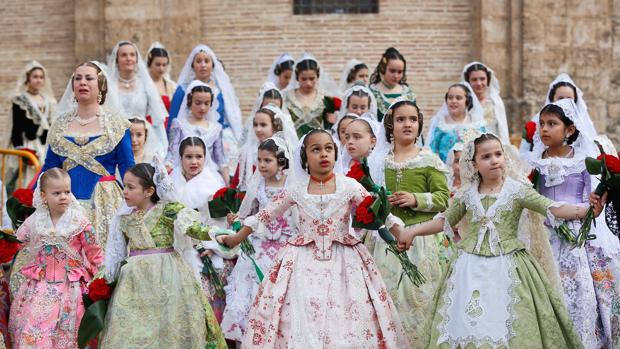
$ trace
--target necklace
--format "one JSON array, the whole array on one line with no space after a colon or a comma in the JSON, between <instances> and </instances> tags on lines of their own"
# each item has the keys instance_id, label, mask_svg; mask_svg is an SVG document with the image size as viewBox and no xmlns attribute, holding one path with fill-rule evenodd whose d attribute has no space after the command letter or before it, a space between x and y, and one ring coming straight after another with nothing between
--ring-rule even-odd
<instances>
[{"instance_id":1,"label":"necklace","mask_svg":"<svg viewBox=\"0 0 620 349\"><path fill-rule=\"evenodd\" d=\"M313 181L322 185L326 182L330 181L335 175L336 174L332 172L329 176L324 179L320 179L311 175L310 174L310 179Z\"/></svg>"},{"instance_id":2,"label":"necklace","mask_svg":"<svg viewBox=\"0 0 620 349\"><path fill-rule=\"evenodd\" d=\"M121 82L125 88L126 89L132 88L131 87L136 80L136 79L135 75L133 78L127 80L120 77L119 78L119 82Z\"/></svg>"},{"instance_id":3,"label":"necklace","mask_svg":"<svg viewBox=\"0 0 620 349\"><path fill-rule=\"evenodd\" d=\"M85 126L91 123L97 119L99 115L95 115L91 117L86 119L85 119L78 117L75 118L75 119L80 126Z\"/></svg>"}]
</instances>

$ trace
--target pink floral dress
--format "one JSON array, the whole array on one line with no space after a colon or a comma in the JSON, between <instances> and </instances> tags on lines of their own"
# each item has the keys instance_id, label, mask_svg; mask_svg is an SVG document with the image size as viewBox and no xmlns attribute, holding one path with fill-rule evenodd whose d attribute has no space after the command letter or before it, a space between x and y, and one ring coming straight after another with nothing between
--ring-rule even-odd
<instances>
[{"instance_id":1,"label":"pink floral dress","mask_svg":"<svg viewBox=\"0 0 620 349\"><path fill-rule=\"evenodd\" d=\"M302 181L291 186L277 196L272 204L252 218L246 219L245 224L256 229L259 223L268 224L292 206L296 206L299 212L298 235L289 239L287 245L281 250L260 286L250 313L248 327L243 342L244 348L410 348L409 344L395 307L371 255L358 238L349 234L349 225L352 208L360 203L368 193L358 182L342 175L336 175L336 190L334 194L312 195L307 192L308 181Z\"/></svg>"},{"instance_id":2,"label":"pink floral dress","mask_svg":"<svg viewBox=\"0 0 620 349\"><path fill-rule=\"evenodd\" d=\"M77 348L77 333L81 319L85 311L81 295L86 291L86 284L96 272L103 261L102 252L96 241L95 235L87 218L79 209L70 208L54 227L46 209L39 209L27 219L17 232L17 238L24 242L24 247L35 258L19 271L26 279L14 296L9 319L9 328L14 349L24 348L51 349Z\"/></svg>"}]
</instances>

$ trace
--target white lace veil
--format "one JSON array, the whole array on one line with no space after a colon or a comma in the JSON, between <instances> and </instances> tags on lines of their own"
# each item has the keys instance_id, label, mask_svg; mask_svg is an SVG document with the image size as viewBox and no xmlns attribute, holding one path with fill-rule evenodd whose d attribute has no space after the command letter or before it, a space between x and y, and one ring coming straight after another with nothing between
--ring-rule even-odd
<instances>
[{"instance_id":1,"label":"white lace veil","mask_svg":"<svg viewBox=\"0 0 620 349\"><path fill-rule=\"evenodd\" d=\"M249 179L253 172L253 167L259 143L258 139L252 129L249 129L247 139L242 148L239 164L239 188L243 189L250 188L249 183ZM282 124L282 131L275 133L279 134L278 138L282 138L289 145L297 144L298 138L291 117L281 109L271 103L262 108L264 108L269 110L275 114L274 118L280 120ZM253 123L254 116L253 115L249 120L251 126ZM288 150L293 146L287 146Z\"/></svg>"},{"instance_id":2,"label":"white lace veil","mask_svg":"<svg viewBox=\"0 0 620 349\"><path fill-rule=\"evenodd\" d=\"M510 135L507 120L505 107L502 99L500 95L500 84L494 71L489 67L478 61L474 61L464 66L463 71L463 80L466 80L465 75L467 69L474 65L480 65L485 67L491 74L491 81L488 82L488 87L487 92L488 96L493 103L494 115L498 123L499 138L506 143L510 143Z\"/></svg>"},{"instance_id":3,"label":"white lace veil","mask_svg":"<svg viewBox=\"0 0 620 349\"><path fill-rule=\"evenodd\" d=\"M352 83L347 82L347 79L351 71L356 66L364 63L361 61L356 59L352 59L348 61L347 61L341 74L339 82L339 89L340 95L344 96L349 88L350 88L355 81L351 82Z\"/></svg>"},{"instance_id":4,"label":"white lace veil","mask_svg":"<svg viewBox=\"0 0 620 349\"><path fill-rule=\"evenodd\" d=\"M247 187L246 194L240 207L238 213L240 218L245 218L250 215L254 201L260 193L260 186L264 184L264 179L259 171L255 171L251 176L248 182ZM278 132L269 139L274 141L278 148L277 154L283 154L288 160L290 165L292 165L293 159L291 151L292 145L287 140L282 132ZM284 171L287 176L287 182L289 182L288 178L291 172L290 168Z\"/></svg>"},{"instance_id":5,"label":"white lace veil","mask_svg":"<svg viewBox=\"0 0 620 349\"><path fill-rule=\"evenodd\" d=\"M192 51L186 60L185 63L177 80L177 84L187 93L189 84L197 78L192 66L195 57L198 53L203 52L210 56L213 63L213 68L211 73L211 77L215 82L217 88L223 97L225 114L226 119L232 130L236 139L240 140L242 136L242 127L243 129L241 110L240 112L239 103L234 88L229 77L214 52L207 46L203 44L198 44ZM217 111L217 105L214 100L213 108ZM214 97L217 97L218 92L214 91Z\"/></svg>"},{"instance_id":6,"label":"white lace veil","mask_svg":"<svg viewBox=\"0 0 620 349\"><path fill-rule=\"evenodd\" d=\"M340 118L348 113L348 108L349 98L353 93L358 91L362 91L368 94L370 99L370 106L367 113L371 114L376 120L375 112L377 109L377 102L375 97L368 87L359 84L355 84L346 90L343 96L341 107L339 113L339 118Z\"/></svg>"},{"instance_id":7,"label":"white lace veil","mask_svg":"<svg viewBox=\"0 0 620 349\"><path fill-rule=\"evenodd\" d=\"M537 213L529 210L524 210L521 215L518 228L518 237L537 260L545 271L548 278L557 291L561 291L562 289L552 250L548 238L548 231L544 225L544 217ZM462 184L457 195L463 197L467 195L467 191L472 190L478 190L479 182L479 176L477 171L474 167L475 141L483 134L473 129L471 129L464 133L463 140L464 147L460 162L461 180ZM527 168L520 158L517 150L512 145L508 144L502 143L505 159L505 168L504 177L512 179L526 186L532 187L527 177ZM461 234L464 234L467 229L463 229Z\"/></svg>"},{"instance_id":8,"label":"white lace veil","mask_svg":"<svg viewBox=\"0 0 620 349\"><path fill-rule=\"evenodd\" d=\"M384 176L385 158L390 149L390 145L387 141L383 124L377 121L372 113L366 113L354 120L361 120L367 123L376 139L376 144L367 157L367 161L373 181L379 185L384 185L385 181ZM343 172L346 173L350 165L351 157L345 150L342 154L342 160Z\"/></svg>"},{"instance_id":9,"label":"white lace veil","mask_svg":"<svg viewBox=\"0 0 620 349\"><path fill-rule=\"evenodd\" d=\"M563 99L552 103L548 103L560 107L563 111L566 117L572 121L579 132L579 134L576 141L570 145L577 151L589 156L597 157L598 151L594 141L597 136L590 119L588 115L580 112L576 105L572 99ZM542 158L542 154L547 148L543 143L540 136L540 131L537 119L537 128L533 138L534 146L532 151L526 154L526 158L531 162Z\"/></svg>"},{"instance_id":10,"label":"white lace veil","mask_svg":"<svg viewBox=\"0 0 620 349\"><path fill-rule=\"evenodd\" d=\"M184 91L184 96L179 110L178 117L179 121L184 120L188 120L191 115L191 110L187 104L188 98L194 88L199 86L208 87L212 92L212 104L207 114L206 119L210 122L218 123L218 115L215 107L216 103L213 99L216 97L216 94L212 87L199 80L193 80L187 87Z\"/></svg>"},{"instance_id":11,"label":"white lace veil","mask_svg":"<svg viewBox=\"0 0 620 349\"><path fill-rule=\"evenodd\" d=\"M107 90L106 98L102 106L104 108L114 112L121 112L121 107L118 95L116 84L110 83L110 80L108 76L108 71L106 65L97 61L90 61L88 62L98 66L106 80ZM68 82L63 95L56 109L57 116L67 113L75 113L77 110L77 103L73 89L73 78L74 74L73 73Z\"/></svg>"},{"instance_id":12,"label":"white lace veil","mask_svg":"<svg viewBox=\"0 0 620 349\"><path fill-rule=\"evenodd\" d=\"M275 70L276 66L285 62L290 61L295 61L293 56L288 53L289 52L284 52L277 58L273 62L270 67L267 78L267 82L272 82L273 86L277 88L279 81L279 77L275 74ZM286 90L291 86L292 78L288 86L286 86L281 90Z\"/></svg>"},{"instance_id":13,"label":"white lace veil","mask_svg":"<svg viewBox=\"0 0 620 349\"><path fill-rule=\"evenodd\" d=\"M264 100L265 95L268 91L275 90L279 92L282 99L282 106L280 109L284 112L288 114L287 109L285 104L284 95L282 91L277 88L276 84L270 81L266 81L261 87L253 105L252 109L249 115L246 119L244 127L243 137L243 141L245 144L252 133L253 125L253 119L256 113L261 107Z\"/></svg>"},{"instance_id":14,"label":"white lace veil","mask_svg":"<svg viewBox=\"0 0 620 349\"><path fill-rule=\"evenodd\" d=\"M317 59L313 55L308 52L304 52L300 58L296 61L293 72L293 76L286 91L293 90L299 88L299 84L297 74L296 75L297 65L301 62L307 60L311 60L317 63L319 70L319 76L317 89L323 92L327 96L338 96L338 87L334 81L330 77L328 73Z\"/></svg>"},{"instance_id":15,"label":"white lace veil","mask_svg":"<svg viewBox=\"0 0 620 349\"><path fill-rule=\"evenodd\" d=\"M468 82L462 81L457 84L466 86L472 99L472 108L465 112L470 119L470 123L476 125L485 125L484 116L484 110L475 93ZM425 142L427 145L432 143L434 130L438 126L440 122L450 123L451 118L448 111L447 102L444 102L442 106L432 119Z\"/></svg>"},{"instance_id":16,"label":"white lace veil","mask_svg":"<svg viewBox=\"0 0 620 349\"><path fill-rule=\"evenodd\" d=\"M151 44L152 45L148 48L144 61L147 66L147 70L148 68L148 60L152 50L157 48L160 49L167 50L165 51L169 54L168 58L168 62L169 62L167 66L166 73L164 74L164 78L169 79L170 79L170 73L172 69L172 61L170 55L165 46L161 43L157 41L156 41Z\"/></svg>"}]
</instances>

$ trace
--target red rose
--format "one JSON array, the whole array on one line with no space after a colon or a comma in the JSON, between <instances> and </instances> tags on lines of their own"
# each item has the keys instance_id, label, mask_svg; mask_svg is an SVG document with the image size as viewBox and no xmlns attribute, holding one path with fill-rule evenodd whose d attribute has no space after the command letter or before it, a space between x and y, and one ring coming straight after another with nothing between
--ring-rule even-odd
<instances>
[{"instance_id":1,"label":"red rose","mask_svg":"<svg viewBox=\"0 0 620 349\"><path fill-rule=\"evenodd\" d=\"M346 175L346 176L354 179L358 181L359 182L365 175L365 174L361 165L359 162L356 162L351 168Z\"/></svg>"},{"instance_id":2,"label":"red rose","mask_svg":"<svg viewBox=\"0 0 620 349\"><path fill-rule=\"evenodd\" d=\"M22 188L23 189L18 189L14 191L12 195L22 204L28 206L32 207L33 205L33 196L34 192L30 189L26 189Z\"/></svg>"},{"instance_id":3,"label":"red rose","mask_svg":"<svg viewBox=\"0 0 620 349\"><path fill-rule=\"evenodd\" d=\"M112 293L112 289L110 287L103 278L99 278L94 280L88 287L88 295L90 299L94 302L111 298Z\"/></svg>"},{"instance_id":4,"label":"red rose","mask_svg":"<svg viewBox=\"0 0 620 349\"><path fill-rule=\"evenodd\" d=\"M525 139L530 143L534 142L533 141L533 138L537 128L536 122L530 121L525 124Z\"/></svg>"},{"instance_id":5,"label":"red rose","mask_svg":"<svg viewBox=\"0 0 620 349\"><path fill-rule=\"evenodd\" d=\"M222 198L225 196L228 190L227 186L216 191L213 197L213 199Z\"/></svg>"},{"instance_id":6,"label":"red rose","mask_svg":"<svg viewBox=\"0 0 620 349\"><path fill-rule=\"evenodd\" d=\"M12 260L19 249L20 244L16 242L11 242L5 239L0 239L0 264L8 263L12 261Z\"/></svg>"},{"instance_id":7,"label":"red rose","mask_svg":"<svg viewBox=\"0 0 620 349\"><path fill-rule=\"evenodd\" d=\"M370 206L374 203L374 197L370 196L366 196L362 202L357 207L355 215L356 221L360 222L364 224L369 224L374 222L375 218L374 213L370 210Z\"/></svg>"},{"instance_id":8,"label":"red rose","mask_svg":"<svg viewBox=\"0 0 620 349\"><path fill-rule=\"evenodd\" d=\"M611 155L607 154L602 154L597 157L597 160L602 160L603 156L605 157L605 163L608 170L613 174L620 174L620 159Z\"/></svg>"},{"instance_id":9,"label":"red rose","mask_svg":"<svg viewBox=\"0 0 620 349\"><path fill-rule=\"evenodd\" d=\"M336 97L333 97L333 102L335 110L338 111L341 107L342 102L340 98Z\"/></svg>"}]
</instances>

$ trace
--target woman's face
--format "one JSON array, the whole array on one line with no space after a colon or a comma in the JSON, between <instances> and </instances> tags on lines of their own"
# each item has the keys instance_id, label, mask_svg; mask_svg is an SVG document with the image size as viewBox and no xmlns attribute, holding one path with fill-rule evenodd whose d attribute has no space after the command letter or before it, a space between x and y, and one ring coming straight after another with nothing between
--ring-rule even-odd
<instances>
[{"instance_id":1,"label":"woman's face","mask_svg":"<svg viewBox=\"0 0 620 349\"><path fill-rule=\"evenodd\" d=\"M396 59L392 59L387 62L385 73L382 77L384 81L387 85L394 86L398 85L402 79L404 75L405 64L402 60Z\"/></svg>"},{"instance_id":2,"label":"woman's face","mask_svg":"<svg viewBox=\"0 0 620 349\"><path fill-rule=\"evenodd\" d=\"M158 79L162 77L167 71L169 63L169 58L167 57L154 57L149 68L149 72L152 77Z\"/></svg>"},{"instance_id":3,"label":"woman's face","mask_svg":"<svg viewBox=\"0 0 620 349\"><path fill-rule=\"evenodd\" d=\"M486 72L482 70L478 70L470 73L469 76L469 82L474 92L478 96L485 96L488 88L488 81Z\"/></svg>"},{"instance_id":4,"label":"woman's face","mask_svg":"<svg viewBox=\"0 0 620 349\"><path fill-rule=\"evenodd\" d=\"M212 95L207 92L194 92L192 95L191 108L191 112L195 119L200 120L206 119L206 117L210 109L211 105L211 101Z\"/></svg>"},{"instance_id":5,"label":"woman's face","mask_svg":"<svg viewBox=\"0 0 620 349\"><path fill-rule=\"evenodd\" d=\"M210 78L213 68L214 63L209 55L205 52L199 52L194 58L192 65L192 69L195 71L196 79L206 83L210 80Z\"/></svg>"},{"instance_id":6,"label":"woman's face","mask_svg":"<svg viewBox=\"0 0 620 349\"><path fill-rule=\"evenodd\" d=\"M316 70L305 70L301 71L298 77L299 87L302 93L307 94L312 93L315 89L316 84L318 80L318 76Z\"/></svg>"},{"instance_id":7,"label":"woman's face","mask_svg":"<svg viewBox=\"0 0 620 349\"><path fill-rule=\"evenodd\" d=\"M129 44L124 45L120 46L117 52L117 62L120 72L132 72L136 71L137 58L137 54L136 50L134 46Z\"/></svg>"},{"instance_id":8,"label":"woman's face","mask_svg":"<svg viewBox=\"0 0 620 349\"><path fill-rule=\"evenodd\" d=\"M93 67L85 65L79 67L74 71L73 86L73 90L78 103L85 103L96 102L99 92L97 70Z\"/></svg>"},{"instance_id":9,"label":"woman's face","mask_svg":"<svg viewBox=\"0 0 620 349\"><path fill-rule=\"evenodd\" d=\"M27 87L29 91L35 93L39 93L43 88L45 81L45 76L43 70L39 68L35 68L29 73L29 77L27 83Z\"/></svg>"},{"instance_id":10,"label":"woman's face","mask_svg":"<svg viewBox=\"0 0 620 349\"><path fill-rule=\"evenodd\" d=\"M201 173L204 168L205 160L205 150L201 146L197 145L192 146L190 145L185 148L182 155L181 162L183 173L188 180L192 178Z\"/></svg>"}]
</instances>

